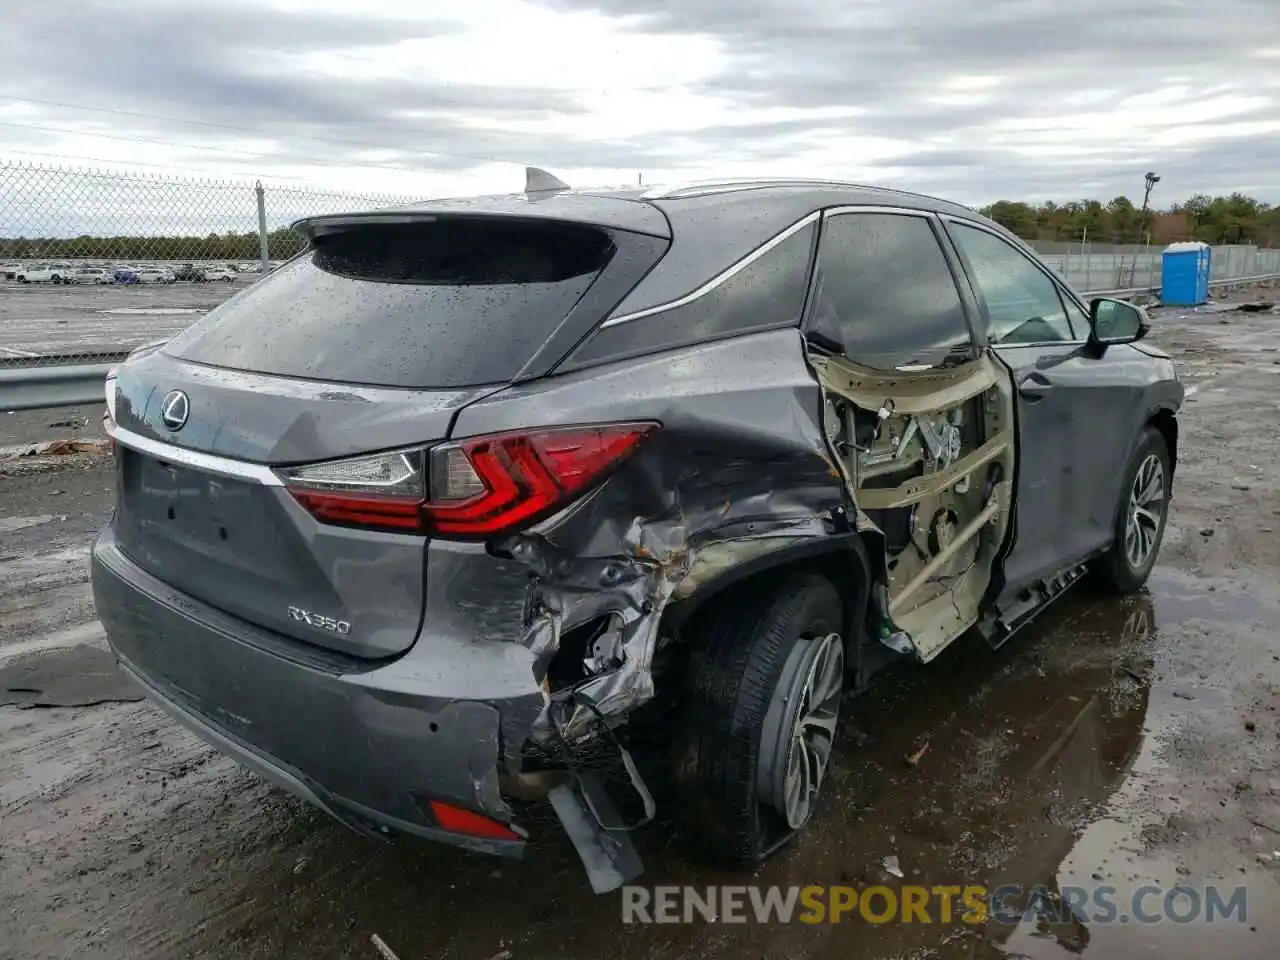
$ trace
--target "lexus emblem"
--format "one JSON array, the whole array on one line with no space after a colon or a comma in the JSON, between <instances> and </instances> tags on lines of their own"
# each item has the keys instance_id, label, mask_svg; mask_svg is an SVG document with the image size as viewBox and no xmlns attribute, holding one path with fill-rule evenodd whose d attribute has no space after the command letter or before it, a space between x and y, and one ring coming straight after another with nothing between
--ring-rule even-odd
<instances>
[{"instance_id":1,"label":"lexus emblem","mask_svg":"<svg viewBox=\"0 0 1280 960\"><path fill-rule=\"evenodd\" d=\"M171 431L179 431L186 423L189 416L189 401L187 395L179 390L172 390L164 397L161 409L161 422Z\"/></svg>"}]
</instances>

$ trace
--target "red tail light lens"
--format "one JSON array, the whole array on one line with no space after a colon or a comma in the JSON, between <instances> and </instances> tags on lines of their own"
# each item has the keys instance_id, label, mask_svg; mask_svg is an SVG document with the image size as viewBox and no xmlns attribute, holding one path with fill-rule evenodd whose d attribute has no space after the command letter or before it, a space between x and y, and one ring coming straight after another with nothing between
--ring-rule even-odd
<instances>
[{"instance_id":1,"label":"red tail light lens","mask_svg":"<svg viewBox=\"0 0 1280 960\"><path fill-rule=\"evenodd\" d=\"M437 824L443 830L454 833L490 839L519 842L525 840L523 836L502 823L477 813L436 800L431 800L430 807Z\"/></svg>"},{"instance_id":2,"label":"red tail light lens","mask_svg":"<svg viewBox=\"0 0 1280 960\"><path fill-rule=\"evenodd\" d=\"M417 533L457 539L485 539L512 532L562 508L599 481L635 451L640 442L659 428L656 423L622 423L481 436L424 450L390 453L283 470L280 475L296 500L323 523Z\"/></svg>"}]
</instances>

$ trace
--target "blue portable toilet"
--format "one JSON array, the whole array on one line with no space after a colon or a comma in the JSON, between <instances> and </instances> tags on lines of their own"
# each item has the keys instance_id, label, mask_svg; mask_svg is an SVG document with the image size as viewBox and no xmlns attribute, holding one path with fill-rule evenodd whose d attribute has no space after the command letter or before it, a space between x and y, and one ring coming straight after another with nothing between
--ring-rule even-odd
<instances>
[{"instance_id":1,"label":"blue portable toilet","mask_svg":"<svg viewBox=\"0 0 1280 960\"><path fill-rule=\"evenodd\" d=\"M1190 306L1203 304L1208 301L1212 251L1209 245L1198 241L1171 243L1162 253L1162 266L1161 302L1166 305Z\"/></svg>"}]
</instances>

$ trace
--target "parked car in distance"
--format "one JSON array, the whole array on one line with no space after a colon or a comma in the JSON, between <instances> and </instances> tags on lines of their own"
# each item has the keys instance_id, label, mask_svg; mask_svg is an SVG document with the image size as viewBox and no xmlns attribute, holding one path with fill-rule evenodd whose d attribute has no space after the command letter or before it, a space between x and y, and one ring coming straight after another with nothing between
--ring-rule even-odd
<instances>
[{"instance_id":1,"label":"parked car in distance","mask_svg":"<svg viewBox=\"0 0 1280 960\"><path fill-rule=\"evenodd\" d=\"M17 278L20 282L33 283L47 283L60 284L73 282L75 268L69 264L63 263L35 263L23 267L17 274Z\"/></svg>"},{"instance_id":2,"label":"parked car in distance","mask_svg":"<svg viewBox=\"0 0 1280 960\"><path fill-rule=\"evenodd\" d=\"M108 284L113 282L113 277L105 269L96 267L82 267L76 269L71 276L71 282L82 284Z\"/></svg>"},{"instance_id":3,"label":"parked car in distance","mask_svg":"<svg viewBox=\"0 0 1280 960\"><path fill-rule=\"evenodd\" d=\"M821 803L846 698L887 662L927 663L971 631L997 648L1086 574L1103 591L1133 594L1149 579L1167 524L1184 390L1170 356L1145 340L1150 321L1137 305L1103 296L1086 303L1018 237L967 207L919 195L831 181L761 180L602 191L547 190L303 220L309 249L167 342L141 349L117 367L106 394L117 465L117 508L92 549L94 604L122 668L154 701L208 742L367 836L412 835L502 855L520 855L532 835L527 803L549 800L599 892L632 880L641 866L618 808L654 811L663 796L691 853L751 869L804 829Z\"/></svg>"},{"instance_id":4,"label":"parked car in distance","mask_svg":"<svg viewBox=\"0 0 1280 960\"><path fill-rule=\"evenodd\" d=\"M175 272L167 267L148 265L138 267L135 272L139 283L175 283Z\"/></svg>"},{"instance_id":5,"label":"parked car in distance","mask_svg":"<svg viewBox=\"0 0 1280 960\"><path fill-rule=\"evenodd\" d=\"M131 265L116 265L112 271L113 279L115 283L124 284L135 284L140 282L139 277L138 268Z\"/></svg>"},{"instance_id":6,"label":"parked car in distance","mask_svg":"<svg viewBox=\"0 0 1280 960\"><path fill-rule=\"evenodd\" d=\"M175 281L202 282L206 279L206 272L204 268L191 263L183 263L173 270Z\"/></svg>"},{"instance_id":7,"label":"parked car in distance","mask_svg":"<svg viewBox=\"0 0 1280 960\"><path fill-rule=\"evenodd\" d=\"M17 263L0 264L0 278L8 280L16 280L18 274L23 268L21 264Z\"/></svg>"},{"instance_id":8,"label":"parked car in distance","mask_svg":"<svg viewBox=\"0 0 1280 960\"><path fill-rule=\"evenodd\" d=\"M233 282L238 274L227 266L213 266L204 269L204 279L207 281Z\"/></svg>"}]
</instances>

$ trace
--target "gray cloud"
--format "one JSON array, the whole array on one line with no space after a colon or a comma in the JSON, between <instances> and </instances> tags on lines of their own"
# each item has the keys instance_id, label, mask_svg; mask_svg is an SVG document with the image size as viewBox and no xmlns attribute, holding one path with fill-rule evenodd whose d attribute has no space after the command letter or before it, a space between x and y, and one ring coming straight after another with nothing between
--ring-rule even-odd
<instances>
[{"instance_id":1,"label":"gray cloud","mask_svg":"<svg viewBox=\"0 0 1280 960\"><path fill-rule=\"evenodd\" d=\"M377 163L444 173L465 172L486 158L564 167L645 171L648 177L725 162L778 165L843 137L852 167L870 168L890 184L945 193L968 203L1005 197L1108 197L1138 189L1144 169L1159 167L1169 196L1243 189L1280 200L1275 136L1237 137L1180 149L1150 147L1142 137L1085 157L1042 151L1033 157L992 142L991 125L1001 120L1038 121L1049 131L1067 113L1116 111L1123 99L1179 83L1272 98L1240 119L1275 121L1280 117L1280 80L1274 61L1246 59L1249 46L1280 46L1280 11L1275 0L1220 0L1210 8L1169 4L1166 0L897 0L878 4L836 0L534 0L552 10L591 10L621 18L618 29L716 38L727 61L698 91L722 97L749 119L751 108L846 108L856 115L840 119L800 117L590 140L525 133L527 121L585 113L574 91L525 90L432 81L427 64L421 75L378 81L337 80L279 69L280 56L377 49L406 39L449 36L462 28L449 20L401 20L353 3L350 14L287 12L240 0L204 7L175 0L138 0L124 16L110 0L60 0L56 3L17 5L0 17L0 49L7 50L0 95L111 107L134 115L120 116L41 105L35 115L5 121L34 127L92 129L109 136L184 144L267 176L274 165L355 163L373 147L387 148ZM859 138L889 138L911 146L911 155L868 165L858 154ZM950 77L989 76L992 85L970 100L939 100ZM49 133L0 125L0 149L39 149ZM531 51L530 56L572 56L572 50ZM174 123L135 115L148 114L198 122ZM247 161L238 149L272 154ZM1083 93L1093 97L1087 106L1071 105ZM243 146L251 136L274 147Z\"/></svg>"},{"instance_id":2,"label":"gray cloud","mask_svg":"<svg viewBox=\"0 0 1280 960\"><path fill-rule=\"evenodd\" d=\"M479 111L496 122L582 111L574 96L556 91L517 90L404 78L392 81L337 80L272 69L271 57L379 46L408 39L448 36L461 28L449 21L381 20L375 16L289 13L242 1L210 7L158 2L131 6L127 17L109 0L63 0L49 5L23 4L0 17L0 46L9 52L0 95L98 105L198 122L167 124L138 117L97 116L100 131L200 145L221 144L256 133L288 145L280 159L293 162L317 156L316 144L293 142L315 137L325 141L319 152L331 162L376 147L396 149L402 159L435 170L462 171L492 150L517 146L513 139L466 142L462 116ZM51 108L49 119L31 122L59 127L85 123L85 113ZM433 156L432 150L471 157Z\"/></svg>"},{"instance_id":3,"label":"gray cloud","mask_svg":"<svg viewBox=\"0 0 1280 960\"><path fill-rule=\"evenodd\" d=\"M841 121L790 120L753 129L709 130L702 134L708 148L732 138L748 154L773 141L774 153L784 153L786 139L824 131L916 141L943 134L977 148L994 120L1040 119L1047 130L1065 113L1113 111L1124 99L1177 83L1203 87L1236 85L1238 95L1269 95L1271 105L1231 119L1280 121L1280 74L1273 61L1245 59L1249 48L1280 45L1280 9L1273 0L1221 0L1209 7L1154 0L990 0L984 4L947 0L908 0L871 4L830 0L539 0L557 9L590 10L627 19L631 29L677 35L699 34L720 39L729 61L706 89L750 107L857 107L860 115ZM1192 150L1146 151L1140 142L1070 170L1079 184L1112 191L1132 190L1132 172L1144 163L1163 162L1183 189L1229 190L1243 178L1274 199L1280 198L1280 173L1275 162L1276 133ZM1071 188L1061 173L1053 156L1031 161L1007 150L974 150L941 154L922 149L920 157L886 166L912 172L909 183L957 186L976 199L1044 190L1059 195ZM945 81L954 76L989 76L994 84L983 101L950 105L936 102ZM1071 106L1073 95L1094 94L1089 106ZM939 176L942 159L957 176Z\"/></svg>"}]
</instances>

